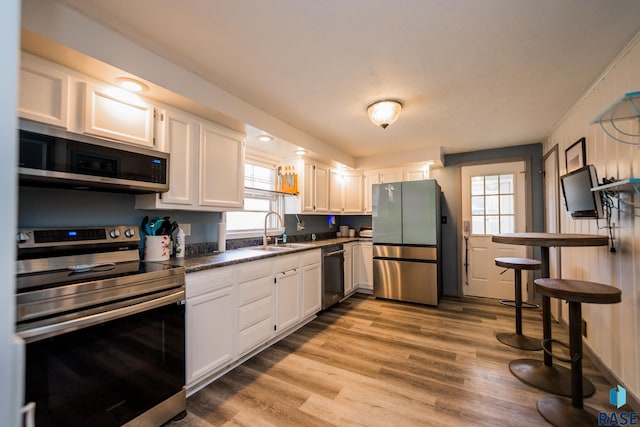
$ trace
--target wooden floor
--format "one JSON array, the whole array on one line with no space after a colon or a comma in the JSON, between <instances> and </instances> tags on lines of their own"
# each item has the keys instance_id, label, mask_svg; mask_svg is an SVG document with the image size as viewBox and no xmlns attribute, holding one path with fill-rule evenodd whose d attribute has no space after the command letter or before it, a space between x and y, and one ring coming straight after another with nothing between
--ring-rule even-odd
<instances>
[{"instance_id":1,"label":"wooden floor","mask_svg":"<svg viewBox=\"0 0 640 427\"><path fill-rule=\"evenodd\" d=\"M542 358L542 352L521 351L504 345L496 340L495 333L514 331L514 312L494 300L470 298L462 300L444 299L437 308L377 299L358 294L320 315L317 319L208 386L188 399L188 416L181 421L169 423L171 427L200 426L533 426L548 426L536 409L536 399L550 395L522 383L509 372L508 361L518 358ZM584 401L597 410L611 410L608 400L610 385L586 358L583 363L584 373L596 386L596 394ZM524 316L524 334L541 337L541 314L539 310L526 310ZM567 342L567 333L561 326L554 324L554 338Z\"/></svg>"}]
</instances>

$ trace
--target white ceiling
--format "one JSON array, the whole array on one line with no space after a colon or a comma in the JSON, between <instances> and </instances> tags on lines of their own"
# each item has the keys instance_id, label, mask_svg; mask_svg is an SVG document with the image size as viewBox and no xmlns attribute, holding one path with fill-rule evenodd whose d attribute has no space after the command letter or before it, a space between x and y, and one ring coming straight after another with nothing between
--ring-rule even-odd
<instances>
[{"instance_id":1,"label":"white ceiling","mask_svg":"<svg viewBox=\"0 0 640 427\"><path fill-rule=\"evenodd\" d=\"M640 30L640 1L632 0L254 0L58 0L144 47L178 64L254 106L359 160L440 147L444 154L540 142L553 127ZM390 97L402 100L405 106L398 121L385 130L375 127L366 117L366 106L375 99Z\"/></svg>"}]
</instances>

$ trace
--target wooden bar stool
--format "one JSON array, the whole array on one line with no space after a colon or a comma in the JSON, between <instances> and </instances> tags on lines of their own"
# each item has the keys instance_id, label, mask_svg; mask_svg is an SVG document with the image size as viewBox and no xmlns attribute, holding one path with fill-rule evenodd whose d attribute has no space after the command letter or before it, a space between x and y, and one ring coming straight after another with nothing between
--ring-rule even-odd
<instances>
[{"instance_id":1,"label":"wooden bar stool","mask_svg":"<svg viewBox=\"0 0 640 427\"><path fill-rule=\"evenodd\" d=\"M526 336L522 334L522 309L535 309L540 307L538 305L522 301L522 270L537 270L541 268L541 262L533 259L523 258L502 257L495 259L495 265L508 269L514 269L515 281L515 300L500 300L501 304L513 307L515 308L515 333L500 333L495 336L501 342L509 346L524 350L538 351L542 349L539 339Z\"/></svg>"},{"instance_id":2,"label":"wooden bar stool","mask_svg":"<svg viewBox=\"0 0 640 427\"><path fill-rule=\"evenodd\" d=\"M621 291L617 288L602 284L577 280L543 278L534 280L537 291L542 295L566 300L569 305L569 341L570 359L562 359L552 354L551 349L552 342L559 342L551 339L543 339L543 349L546 353L559 360L571 363L571 401L565 398L557 397L542 398L537 401L537 408L539 412L547 421L555 426L597 426L597 414L594 409L583 405L582 346L581 323L581 303L609 304L621 302Z\"/></svg>"}]
</instances>

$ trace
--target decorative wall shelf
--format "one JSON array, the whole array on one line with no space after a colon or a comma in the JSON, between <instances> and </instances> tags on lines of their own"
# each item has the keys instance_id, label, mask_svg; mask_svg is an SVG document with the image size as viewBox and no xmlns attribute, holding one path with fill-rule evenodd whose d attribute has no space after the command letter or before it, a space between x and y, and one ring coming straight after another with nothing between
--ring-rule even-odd
<instances>
[{"instance_id":1,"label":"decorative wall shelf","mask_svg":"<svg viewBox=\"0 0 640 427\"><path fill-rule=\"evenodd\" d=\"M594 124L599 123L604 132L610 137L616 141L627 144L634 145L640 145L640 129L634 133L623 130L618 126L617 122L632 119L636 119L640 118L640 91L627 93L616 101L603 112L591 121L590 124ZM620 134L621 136L614 135L614 133Z\"/></svg>"},{"instance_id":2,"label":"decorative wall shelf","mask_svg":"<svg viewBox=\"0 0 640 427\"><path fill-rule=\"evenodd\" d=\"M619 181L594 187L591 190L592 192L597 191L618 191L616 192L628 191L632 189L637 193L635 194L640 194L640 178L631 178Z\"/></svg>"}]
</instances>

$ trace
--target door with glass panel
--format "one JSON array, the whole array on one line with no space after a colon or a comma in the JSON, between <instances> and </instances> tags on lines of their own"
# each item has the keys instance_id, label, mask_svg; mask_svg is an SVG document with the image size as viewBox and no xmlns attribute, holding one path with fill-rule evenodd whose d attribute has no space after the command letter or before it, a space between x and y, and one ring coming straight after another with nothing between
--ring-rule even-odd
<instances>
[{"instance_id":1,"label":"door with glass panel","mask_svg":"<svg viewBox=\"0 0 640 427\"><path fill-rule=\"evenodd\" d=\"M492 235L503 233L524 232L526 223L525 182L525 163L522 161L496 164L461 167L462 199L462 264L463 295L496 298L514 299L514 274L512 269L503 273L504 269L495 266L494 259L498 257L526 257L526 247L514 245L502 245L491 242ZM528 295L525 287L522 295ZM525 277L523 287L528 283Z\"/></svg>"}]
</instances>

